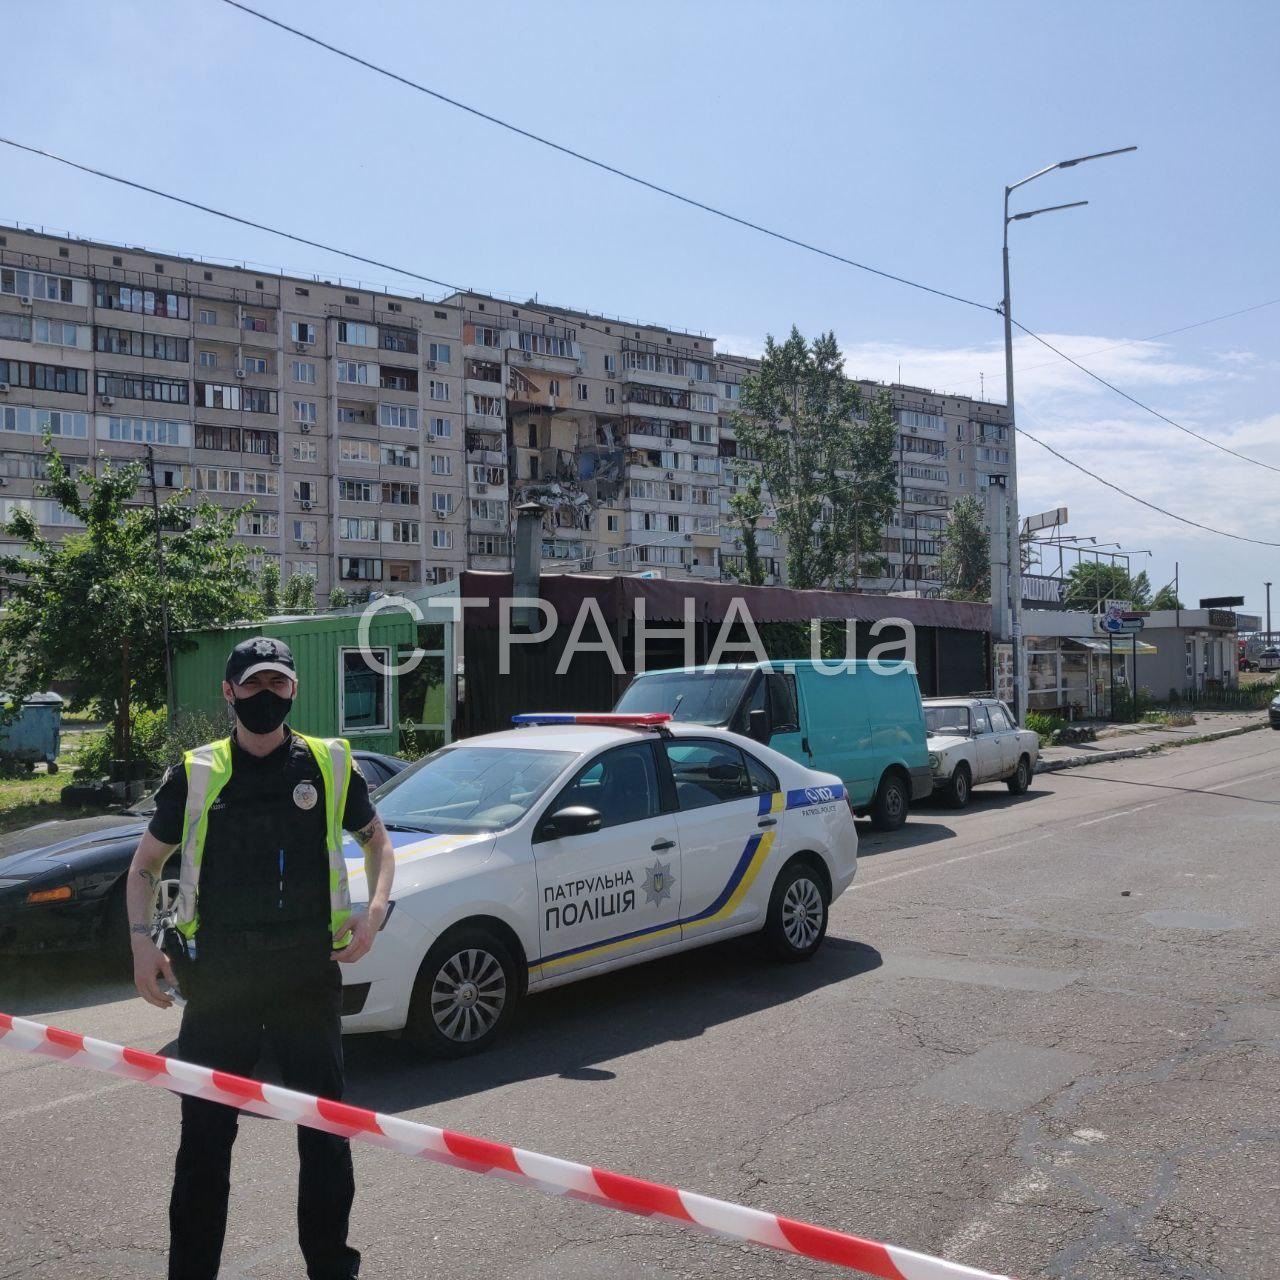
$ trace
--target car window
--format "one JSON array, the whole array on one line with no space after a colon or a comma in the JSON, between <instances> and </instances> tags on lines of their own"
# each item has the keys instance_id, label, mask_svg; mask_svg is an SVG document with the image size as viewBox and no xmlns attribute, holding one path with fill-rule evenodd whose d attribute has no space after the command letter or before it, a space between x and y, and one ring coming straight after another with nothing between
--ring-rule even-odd
<instances>
[{"instance_id":1,"label":"car window","mask_svg":"<svg viewBox=\"0 0 1280 1280\"><path fill-rule=\"evenodd\" d=\"M969 736L970 732L969 710L963 706L929 706L924 708L927 732L931 736Z\"/></svg>"},{"instance_id":2,"label":"car window","mask_svg":"<svg viewBox=\"0 0 1280 1280\"><path fill-rule=\"evenodd\" d=\"M645 742L615 748L605 753L583 769L553 802L548 813L567 807L584 805L601 813L603 827L617 826L658 816L661 806L657 769L652 744Z\"/></svg>"},{"instance_id":3,"label":"car window","mask_svg":"<svg viewBox=\"0 0 1280 1280\"><path fill-rule=\"evenodd\" d=\"M614 709L619 712L668 712L676 721L718 725L728 724L753 674L750 670L738 670L697 673L679 672L646 674L638 678L623 692Z\"/></svg>"},{"instance_id":4,"label":"car window","mask_svg":"<svg viewBox=\"0 0 1280 1280\"><path fill-rule=\"evenodd\" d=\"M758 793L749 774L744 754L735 746L726 743L698 740L675 739L666 741L665 746L672 770L680 810L689 810L749 798Z\"/></svg>"},{"instance_id":5,"label":"car window","mask_svg":"<svg viewBox=\"0 0 1280 1280\"><path fill-rule=\"evenodd\" d=\"M769 691L772 728L774 733L787 733L800 731L796 690L796 679L794 674L771 674L766 677Z\"/></svg>"},{"instance_id":6,"label":"car window","mask_svg":"<svg viewBox=\"0 0 1280 1280\"><path fill-rule=\"evenodd\" d=\"M978 734L986 734L991 732L991 725L988 718L988 714L985 707L980 706L973 709L973 713L975 725L975 732Z\"/></svg>"},{"instance_id":7,"label":"car window","mask_svg":"<svg viewBox=\"0 0 1280 1280\"><path fill-rule=\"evenodd\" d=\"M1013 726L1003 707L998 705L988 708L993 731L998 732L1006 731L1012 728Z\"/></svg>"},{"instance_id":8,"label":"car window","mask_svg":"<svg viewBox=\"0 0 1280 1280\"><path fill-rule=\"evenodd\" d=\"M749 781L754 794L771 794L781 789L776 775L759 761L749 754L743 753L746 762Z\"/></svg>"},{"instance_id":9,"label":"car window","mask_svg":"<svg viewBox=\"0 0 1280 1280\"><path fill-rule=\"evenodd\" d=\"M380 764L367 758L354 758L353 765L365 779L370 789L375 788L385 781L389 774Z\"/></svg>"},{"instance_id":10,"label":"car window","mask_svg":"<svg viewBox=\"0 0 1280 1280\"><path fill-rule=\"evenodd\" d=\"M378 797L378 811L385 822L403 824L435 832L485 832L501 830L517 822L575 759L573 752L499 746L472 746L464 743L444 748L388 780Z\"/></svg>"}]
</instances>

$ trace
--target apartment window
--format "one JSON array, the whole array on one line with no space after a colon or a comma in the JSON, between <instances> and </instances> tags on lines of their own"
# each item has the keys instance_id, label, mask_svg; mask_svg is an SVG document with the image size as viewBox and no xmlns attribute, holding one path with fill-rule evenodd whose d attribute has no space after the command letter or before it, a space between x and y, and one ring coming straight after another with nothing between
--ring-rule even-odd
<instances>
[{"instance_id":1,"label":"apartment window","mask_svg":"<svg viewBox=\"0 0 1280 1280\"><path fill-rule=\"evenodd\" d=\"M435 401L447 401L450 399L449 390L449 384L445 381L433 379L429 381L429 398Z\"/></svg>"},{"instance_id":2,"label":"apartment window","mask_svg":"<svg viewBox=\"0 0 1280 1280\"><path fill-rule=\"evenodd\" d=\"M737 383L721 382L721 397L727 400L740 401L741 397L741 384Z\"/></svg>"},{"instance_id":3,"label":"apartment window","mask_svg":"<svg viewBox=\"0 0 1280 1280\"><path fill-rule=\"evenodd\" d=\"M415 447L405 447L382 444L380 448L380 460L383 466L396 466L417 469L419 465L419 450Z\"/></svg>"},{"instance_id":4,"label":"apartment window","mask_svg":"<svg viewBox=\"0 0 1280 1280\"><path fill-rule=\"evenodd\" d=\"M710 380L710 366L704 362L694 361L687 361L685 367L686 375L697 381L706 381Z\"/></svg>"},{"instance_id":5,"label":"apartment window","mask_svg":"<svg viewBox=\"0 0 1280 1280\"><path fill-rule=\"evenodd\" d=\"M0 338L21 341L30 341L32 328L30 316L22 315L12 315L0 314Z\"/></svg>"},{"instance_id":6,"label":"apartment window","mask_svg":"<svg viewBox=\"0 0 1280 1280\"><path fill-rule=\"evenodd\" d=\"M608 405L612 405L616 404L616 389L612 387L605 387L605 403Z\"/></svg>"},{"instance_id":7,"label":"apartment window","mask_svg":"<svg viewBox=\"0 0 1280 1280\"><path fill-rule=\"evenodd\" d=\"M617 359L615 355L609 354L604 355L604 367L607 372L617 372Z\"/></svg>"},{"instance_id":8,"label":"apartment window","mask_svg":"<svg viewBox=\"0 0 1280 1280\"><path fill-rule=\"evenodd\" d=\"M244 514L240 521L240 532L245 535L252 536L277 537L279 533L279 516L274 513L252 511Z\"/></svg>"},{"instance_id":9,"label":"apartment window","mask_svg":"<svg viewBox=\"0 0 1280 1280\"><path fill-rule=\"evenodd\" d=\"M352 557L342 556L340 560L339 575L345 581L380 581L383 573L383 561L376 557ZM369 677L377 678L364 663L363 656L357 651L352 651L352 656L359 661L363 674ZM350 717L344 714L341 727L344 731L368 726L355 723ZM373 650L370 652L386 654L386 650ZM384 658L384 664L388 661Z\"/></svg>"},{"instance_id":10,"label":"apartment window","mask_svg":"<svg viewBox=\"0 0 1280 1280\"><path fill-rule=\"evenodd\" d=\"M550 379L548 386L550 396L555 397L559 397L561 393L560 381L557 379Z\"/></svg>"},{"instance_id":11,"label":"apartment window","mask_svg":"<svg viewBox=\"0 0 1280 1280\"><path fill-rule=\"evenodd\" d=\"M306 400L295 399L293 403L293 418L295 422L311 424L315 424L317 420L317 403Z\"/></svg>"},{"instance_id":12,"label":"apartment window","mask_svg":"<svg viewBox=\"0 0 1280 1280\"><path fill-rule=\"evenodd\" d=\"M452 421L448 418L438 417L431 420L429 435L433 438L440 439L452 438Z\"/></svg>"},{"instance_id":13,"label":"apartment window","mask_svg":"<svg viewBox=\"0 0 1280 1280\"><path fill-rule=\"evenodd\" d=\"M218 321L216 310L206 309L201 309L198 313L198 323L205 325L216 325Z\"/></svg>"},{"instance_id":14,"label":"apartment window","mask_svg":"<svg viewBox=\"0 0 1280 1280\"><path fill-rule=\"evenodd\" d=\"M395 520L383 522L384 530L383 541L415 545L421 543L421 525L419 521L413 520Z\"/></svg>"},{"instance_id":15,"label":"apartment window","mask_svg":"<svg viewBox=\"0 0 1280 1280\"><path fill-rule=\"evenodd\" d=\"M437 363L448 364L451 360L451 344L436 342L431 342L428 348L428 358Z\"/></svg>"},{"instance_id":16,"label":"apartment window","mask_svg":"<svg viewBox=\"0 0 1280 1280\"><path fill-rule=\"evenodd\" d=\"M522 332L519 336L519 345L526 353L548 355L564 358L574 358L573 342L567 338L551 335Z\"/></svg>"},{"instance_id":17,"label":"apartment window","mask_svg":"<svg viewBox=\"0 0 1280 1280\"><path fill-rule=\"evenodd\" d=\"M295 541L301 543L313 543L317 541L319 524L314 520L293 520L292 525L292 536Z\"/></svg>"},{"instance_id":18,"label":"apartment window","mask_svg":"<svg viewBox=\"0 0 1280 1280\"><path fill-rule=\"evenodd\" d=\"M318 563L313 560L290 560L290 577L308 577L315 579L318 575Z\"/></svg>"},{"instance_id":19,"label":"apartment window","mask_svg":"<svg viewBox=\"0 0 1280 1280\"><path fill-rule=\"evenodd\" d=\"M96 389L98 394L120 398L138 399L183 404L189 403L189 382L126 374L109 374L101 373L96 376Z\"/></svg>"},{"instance_id":20,"label":"apartment window","mask_svg":"<svg viewBox=\"0 0 1280 1280\"><path fill-rule=\"evenodd\" d=\"M580 402L588 400L589 394L589 388L587 383L580 381L577 385L577 398Z\"/></svg>"},{"instance_id":21,"label":"apartment window","mask_svg":"<svg viewBox=\"0 0 1280 1280\"><path fill-rule=\"evenodd\" d=\"M196 405L216 409L239 410L241 406L241 388L237 385L196 382Z\"/></svg>"},{"instance_id":22,"label":"apartment window","mask_svg":"<svg viewBox=\"0 0 1280 1280\"><path fill-rule=\"evenodd\" d=\"M268 317L245 314L242 318L241 327L243 331L262 333L267 333L272 331L271 323Z\"/></svg>"},{"instance_id":23,"label":"apartment window","mask_svg":"<svg viewBox=\"0 0 1280 1280\"><path fill-rule=\"evenodd\" d=\"M419 502L419 485L411 482L381 482L381 500L384 504L412 506L417 506Z\"/></svg>"},{"instance_id":24,"label":"apartment window","mask_svg":"<svg viewBox=\"0 0 1280 1280\"><path fill-rule=\"evenodd\" d=\"M87 326L40 317L34 317L34 339L35 343L87 349L90 347L90 331ZM187 345L185 340L171 338L171 342L180 343L184 353ZM26 320L26 316L13 318Z\"/></svg>"},{"instance_id":25,"label":"apartment window","mask_svg":"<svg viewBox=\"0 0 1280 1280\"><path fill-rule=\"evenodd\" d=\"M316 384L316 366L314 362L294 360L292 364L292 380L299 383Z\"/></svg>"},{"instance_id":26,"label":"apartment window","mask_svg":"<svg viewBox=\"0 0 1280 1280\"><path fill-rule=\"evenodd\" d=\"M112 282L95 282L95 306L100 309L113 309L138 314L184 319L189 318L189 299L184 295L156 290L136 288Z\"/></svg>"},{"instance_id":27,"label":"apartment window","mask_svg":"<svg viewBox=\"0 0 1280 1280\"><path fill-rule=\"evenodd\" d=\"M384 365L380 368L379 384L382 388L414 393L418 392L418 374L416 370Z\"/></svg>"},{"instance_id":28,"label":"apartment window","mask_svg":"<svg viewBox=\"0 0 1280 1280\"><path fill-rule=\"evenodd\" d=\"M448 455L431 454L431 473L435 475L439 475L443 476L451 474L451 459Z\"/></svg>"},{"instance_id":29,"label":"apartment window","mask_svg":"<svg viewBox=\"0 0 1280 1280\"><path fill-rule=\"evenodd\" d=\"M378 461L377 445L372 441L348 438L339 438L339 461L373 463Z\"/></svg>"},{"instance_id":30,"label":"apartment window","mask_svg":"<svg viewBox=\"0 0 1280 1280\"><path fill-rule=\"evenodd\" d=\"M0 293L29 297L46 301L76 302L75 282L69 278L49 274L7 269L0 270Z\"/></svg>"},{"instance_id":31,"label":"apartment window","mask_svg":"<svg viewBox=\"0 0 1280 1280\"><path fill-rule=\"evenodd\" d=\"M414 329L387 325L381 327L380 334L382 349L412 354L416 354L419 349L418 334ZM399 310L398 304L389 304L388 309Z\"/></svg>"},{"instance_id":32,"label":"apartment window","mask_svg":"<svg viewBox=\"0 0 1280 1280\"><path fill-rule=\"evenodd\" d=\"M167 420L129 417L112 415L107 418L104 431L102 419L98 419L98 436L108 440L186 446L190 441L190 424Z\"/></svg>"},{"instance_id":33,"label":"apartment window","mask_svg":"<svg viewBox=\"0 0 1280 1280\"><path fill-rule=\"evenodd\" d=\"M268 373L268 366L266 358L256 357L249 357L247 356L243 358L243 367L246 373L263 374Z\"/></svg>"},{"instance_id":34,"label":"apartment window","mask_svg":"<svg viewBox=\"0 0 1280 1280\"><path fill-rule=\"evenodd\" d=\"M432 528L431 544L433 549L440 550L453 549L453 531L449 529Z\"/></svg>"},{"instance_id":35,"label":"apartment window","mask_svg":"<svg viewBox=\"0 0 1280 1280\"><path fill-rule=\"evenodd\" d=\"M443 515L449 515L452 511L452 499L449 493L437 490L432 492L432 506L433 512Z\"/></svg>"},{"instance_id":36,"label":"apartment window","mask_svg":"<svg viewBox=\"0 0 1280 1280\"><path fill-rule=\"evenodd\" d=\"M469 540L470 554L477 556L504 557L511 555L511 540L509 535L493 534L473 534Z\"/></svg>"},{"instance_id":37,"label":"apartment window","mask_svg":"<svg viewBox=\"0 0 1280 1280\"><path fill-rule=\"evenodd\" d=\"M379 541L379 522L373 518L351 517L339 517L337 522L339 540L352 541Z\"/></svg>"},{"instance_id":38,"label":"apartment window","mask_svg":"<svg viewBox=\"0 0 1280 1280\"><path fill-rule=\"evenodd\" d=\"M490 499L472 499L470 505L472 518L506 523L507 518L507 505L505 501Z\"/></svg>"},{"instance_id":39,"label":"apartment window","mask_svg":"<svg viewBox=\"0 0 1280 1280\"><path fill-rule=\"evenodd\" d=\"M242 397L242 408L247 412L269 414L274 415L277 411L277 392L254 388L245 388Z\"/></svg>"},{"instance_id":40,"label":"apartment window","mask_svg":"<svg viewBox=\"0 0 1280 1280\"><path fill-rule=\"evenodd\" d=\"M629 487L630 497L634 500L655 500L659 498L658 482L649 480L632 480Z\"/></svg>"},{"instance_id":41,"label":"apartment window","mask_svg":"<svg viewBox=\"0 0 1280 1280\"><path fill-rule=\"evenodd\" d=\"M496 348L502 346L502 336L499 330L489 327L477 326L475 330L475 345Z\"/></svg>"},{"instance_id":42,"label":"apartment window","mask_svg":"<svg viewBox=\"0 0 1280 1280\"><path fill-rule=\"evenodd\" d=\"M698 443L712 444L716 443L716 428L710 424L702 423L693 423L692 439Z\"/></svg>"},{"instance_id":43,"label":"apartment window","mask_svg":"<svg viewBox=\"0 0 1280 1280\"><path fill-rule=\"evenodd\" d=\"M303 462L316 462L318 458L318 450L315 441L306 440L302 441L294 441L291 445L291 456L294 461Z\"/></svg>"},{"instance_id":44,"label":"apartment window","mask_svg":"<svg viewBox=\"0 0 1280 1280\"><path fill-rule=\"evenodd\" d=\"M292 341L300 343L313 344L316 340L315 328L311 323L291 322L290 331Z\"/></svg>"},{"instance_id":45,"label":"apartment window","mask_svg":"<svg viewBox=\"0 0 1280 1280\"><path fill-rule=\"evenodd\" d=\"M350 361L337 361L337 382L344 383L366 385L370 384L370 365L364 362Z\"/></svg>"},{"instance_id":46,"label":"apartment window","mask_svg":"<svg viewBox=\"0 0 1280 1280\"><path fill-rule=\"evenodd\" d=\"M197 491L216 493L241 493L241 473L237 470L224 468L197 466L194 470L194 486Z\"/></svg>"},{"instance_id":47,"label":"apartment window","mask_svg":"<svg viewBox=\"0 0 1280 1280\"><path fill-rule=\"evenodd\" d=\"M279 453L279 434L275 431L244 429L242 433L242 452L269 455Z\"/></svg>"},{"instance_id":48,"label":"apartment window","mask_svg":"<svg viewBox=\"0 0 1280 1280\"><path fill-rule=\"evenodd\" d=\"M348 423L371 424L372 418L368 409L349 405L339 405L336 411L336 418L339 423Z\"/></svg>"},{"instance_id":49,"label":"apartment window","mask_svg":"<svg viewBox=\"0 0 1280 1280\"><path fill-rule=\"evenodd\" d=\"M389 404L380 404L379 409L379 424L384 427L416 430L418 425L418 413L416 409L408 406Z\"/></svg>"},{"instance_id":50,"label":"apartment window","mask_svg":"<svg viewBox=\"0 0 1280 1280\"><path fill-rule=\"evenodd\" d=\"M502 417L504 412L504 401L502 397L473 394L470 397L472 415L479 416Z\"/></svg>"},{"instance_id":51,"label":"apartment window","mask_svg":"<svg viewBox=\"0 0 1280 1280\"><path fill-rule=\"evenodd\" d=\"M198 362L201 367L206 368L217 368L219 363L218 355L216 352L208 350L200 350L199 355Z\"/></svg>"},{"instance_id":52,"label":"apartment window","mask_svg":"<svg viewBox=\"0 0 1280 1280\"><path fill-rule=\"evenodd\" d=\"M0 406L0 430L40 437L47 431L55 437L87 439L88 435L88 415L81 413L67 413L62 411L19 406Z\"/></svg>"},{"instance_id":53,"label":"apartment window","mask_svg":"<svg viewBox=\"0 0 1280 1280\"><path fill-rule=\"evenodd\" d=\"M292 483L292 496L294 501L314 503L317 499L317 486L311 480L299 480Z\"/></svg>"},{"instance_id":54,"label":"apartment window","mask_svg":"<svg viewBox=\"0 0 1280 1280\"><path fill-rule=\"evenodd\" d=\"M376 327L368 324L339 321L337 327L337 341L344 344L374 347L378 346L378 340Z\"/></svg>"},{"instance_id":55,"label":"apartment window","mask_svg":"<svg viewBox=\"0 0 1280 1280\"><path fill-rule=\"evenodd\" d=\"M691 489L691 500L694 505L712 505L715 501L715 495L713 490L709 488L696 486Z\"/></svg>"},{"instance_id":56,"label":"apartment window","mask_svg":"<svg viewBox=\"0 0 1280 1280\"><path fill-rule=\"evenodd\" d=\"M615 514L606 515L606 529L610 532L618 532L620 528L620 517Z\"/></svg>"},{"instance_id":57,"label":"apartment window","mask_svg":"<svg viewBox=\"0 0 1280 1280\"><path fill-rule=\"evenodd\" d=\"M86 394L88 390L88 376L86 370L62 366L15 360L0 360L0 381L6 382L12 387L19 387L72 394Z\"/></svg>"},{"instance_id":58,"label":"apartment window","mask_svg":"<svg viewBox=\"0 0 1280 1280\"><path fill-rule=\"evenodd\" d=\"M898 420L901 425L911 428L943 432L947 431L945 420L941 415L918 411L902 409L898 411Z\"/></svg>"},{"instance_id":59,"label":"apartment window","mask_svg":"<svg viewBox=\"0 0 1280 1280\"><path fill-rule=\"evenodd\" d=\"M694 392L689 397L691 409L701 412L712 413L716 412L716 402L714 394Z\"/></svg>"},{"instance_id":60,"label":"apartment window","mask_svg":"<svg viewBox=\"0 0 1280 1280\"><path fill-rule=\"evenodd\" d=\"M370 480L340 478L338 482L339 487L338 496L340 500L358 503L372 503L376 501L378 491L375 487L375 482Z\"/></svg>"},{"instance_id":61,"label":"apartment window","mask_svg":"<svg viewBox=\"0 0 1280 1280\"><path fill-rule=\"evenodd\" d=\"M100 352L163 360L185 362L189 360L189 341L185 339L100 326L95 329L95 348Z\"/></svg>"},{"instance_id":62,"label":"apartment window","mask_svg":"<svg viewBox=\"0 0 1280 1280\"><path fill-rule=\"evenodd\" d=\"M226 427L197 424L195 430L195 445L197 449L240 451L240 429L236 427Z\"/></svg>"}]
</instances>

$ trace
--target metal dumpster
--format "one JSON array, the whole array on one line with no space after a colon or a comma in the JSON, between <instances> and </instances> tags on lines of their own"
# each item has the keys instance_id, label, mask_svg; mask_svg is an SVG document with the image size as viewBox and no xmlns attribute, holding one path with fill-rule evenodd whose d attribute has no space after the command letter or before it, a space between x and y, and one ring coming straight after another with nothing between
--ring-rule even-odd
<instances>
[{"instance_id":1,"label":"metal dumpster","mask_svg":"<svg viewBox=\"0 0 1280 1280\"><path fill-rule=\"evenodd\" d=\"M9 764L20 763L32 769L37 762L46 761L50 773L57 772L57 760L60 750L60 725L64 699L53 691L32 695L25 699L18 715L9 724L0 724L0 763Z\"/></svg>"}]
</instances>

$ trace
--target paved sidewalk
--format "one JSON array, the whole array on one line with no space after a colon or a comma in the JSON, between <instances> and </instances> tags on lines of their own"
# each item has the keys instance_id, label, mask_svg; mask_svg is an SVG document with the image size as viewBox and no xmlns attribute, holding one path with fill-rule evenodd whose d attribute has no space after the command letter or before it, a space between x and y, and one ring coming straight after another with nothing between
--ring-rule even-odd
<instances>
[{"instance_id":1,"label":"paved sidewalk","mask_svg":"<svg viewBox=\"0 0 1280 1280\"><path fill-rule=\"evenodd\" d=\"M1097 742L1042 747L1036 772L1044 772L1131 757L1198 741L1228 737L1268 727L1267 710L1252 711L1205 711L1196 713L1196 723L1190 726L1171 728L1148 725L1107 725L1099 727Z\"/></svg>"}]
</instances>

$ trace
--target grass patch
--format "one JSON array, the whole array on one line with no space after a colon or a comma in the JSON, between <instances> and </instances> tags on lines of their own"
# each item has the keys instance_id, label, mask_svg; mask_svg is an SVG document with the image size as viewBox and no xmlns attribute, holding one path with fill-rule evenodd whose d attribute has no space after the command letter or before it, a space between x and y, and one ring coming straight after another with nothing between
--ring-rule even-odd
<instances>
[{"instance_id":1,"label":"grass patch","mask_svg":"<svg viewBox=\"0 0 1280 1280\"><path fill-rule=\"evenodd\" d=\"M14 778L0 778L0 833L7 833L41 822L86 816L99 810L61 805L60 792L70 779L64 774L50 775L42 772Z\"/></svg>"}]
</instances>

